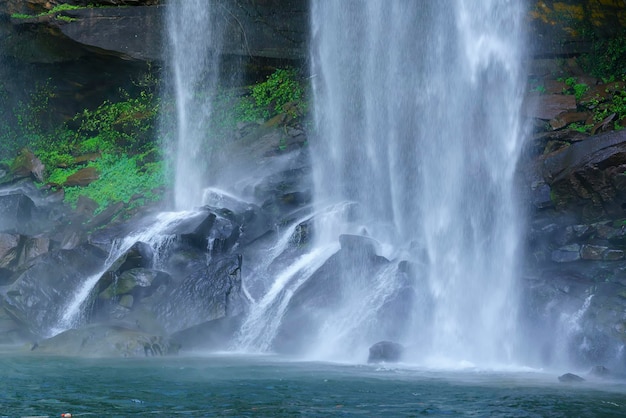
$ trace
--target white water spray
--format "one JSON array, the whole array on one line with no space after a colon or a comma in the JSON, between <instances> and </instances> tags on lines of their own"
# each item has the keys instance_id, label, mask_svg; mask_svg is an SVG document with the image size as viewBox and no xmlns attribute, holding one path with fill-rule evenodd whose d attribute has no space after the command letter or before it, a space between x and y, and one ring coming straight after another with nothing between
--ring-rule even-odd
<instances>
[{"instance_id":1,"label":"white water spray","mask_svg":"<svg viewBox=\"0 0 626 418\"><path fill-rule=\"evenodd\" d=\"M425 291L433 306L426 316L416 310L410 318L397 318L412 323L402 342L426 347L426 356L470 361L475 364L512 361L517 310L516 281L520 219L513 181L522 142L520 114L524 74L522 70L524 2L495 0L452 0L435 2L356 0L338 2L312 1L312 65L316 137L312 141L317 205L351 200L359 205L358 217L350 222L317 223L320 247L335 241L340 233L356 233L363 230L414 263L424 253L427 260ZM344 323L340 334L319 343L319 351L333 353L352 348L349 341L368 341L368 329L357 325L365 304L378 299L355 294L343 296L346 312L340 313ZM386 279L383 292L401 284ZM381 308L377 301L367 307L374 312ZM343 275L344 282L360 279Z\"/></svg>"},{"instance_id":2,"label":"white water spray","mask_svg":"<svg viewBox=\"0 0 626 418\"><path fill-rule=\"evenodd\" d=\"M146 226L137 229L124 238L113 243L106 261L99 272L89 277L83 282L82 286L75 291L58 321L57 325L50 330L51 335L55 335L63 331L83 325L87 311L87 305L94 288L100 279L116 260L131 248L136 242L143 242L150 245L154 249L155 258L153 262L155 269L159 267L159 254L166 252L164 246L171 242L172 236L164 233L194 214L191 212L165 212L159 214L153 222Z\"/></svg>"},{"instance_id":3,"label":"white water spray","mask_svg":"<svg viewBox=\"0 0 626 418\"><path fill-rule=\"evenodd\" d=\"M167 25L169 44L169 61L176 104L176 126L175 175L175 205L178 210L189 209L201 203L202 194L211 145L208 141L209 123L212 111L212 99L216 91L219 79L219 54L222 42L222 31L213 6L204 0L169 0L167 15Z\"/></svg>"}]
</instances>

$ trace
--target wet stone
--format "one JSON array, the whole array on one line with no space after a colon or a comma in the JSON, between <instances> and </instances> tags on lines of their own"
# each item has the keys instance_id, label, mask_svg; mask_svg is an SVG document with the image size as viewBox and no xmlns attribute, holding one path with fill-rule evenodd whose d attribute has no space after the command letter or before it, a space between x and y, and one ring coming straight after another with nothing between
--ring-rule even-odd
<instances>
[{"instance_id":1,"label":"wet stone","mask_svg":"<svg viewBox=\"0 0 626 418\"><path fill-rule=\"evenodd\" d=\"M581 258L585 260L597 260L595 261L603 260L603 255L608 249L608 247L596 245L583 245L580 252Z\"/></svg>"},{"instance_id":2,"label":"wet stone","mask_svg":"<svg viewBox=\"0 0 626 418\"><path fill-rule=\"evenodd\" d=\"M552 261L560 263L573 262L581 259L580 248L579 244L574 244L562 247L552 252L551 257Z\"/></svg>"}]
</instances>

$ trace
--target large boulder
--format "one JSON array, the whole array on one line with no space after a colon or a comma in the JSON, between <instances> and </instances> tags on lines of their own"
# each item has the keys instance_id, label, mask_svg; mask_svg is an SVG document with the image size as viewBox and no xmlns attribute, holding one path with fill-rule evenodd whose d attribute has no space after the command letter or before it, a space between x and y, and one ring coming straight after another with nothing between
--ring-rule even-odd
<instances>
[{"instance_id":1,"label":"large boulder","mask_svg":"<svg viewBox=\"0 0 626 418\"><path fill-rule=\"evenodd\" d=\"M380 362L391 363L398 362L401 360L404 353L404 347L400 344L394 342L388 341L381 341L369 347L368 363L382 363Z\"/></svg>"},{"instance_id":2,"label":"large boulder","mask_svg":"<svg viewBox=\"0 0 626 418\"><path fill-rule=\"evenodd\" d=\"M27 196L21 193L12 193L14 194L0 195L0 231L22 231L32 219L35 208L34 202Z\"/></svg>"},{"instance_id":3,"label":"large boulder","mask_svg":"<svg viewBox=\"0 0 626 418\"><path fill-rule=\"evenodd\" d=\"M614 219L623 217L626 204L626 139L626 131L614 131L592 137L583 141L575 143L558 151L543 157L539 160L538 168L544 180L550 187L552 200L558 210L570 212L576 216L581 223L601 219Z\"/></svg>"},{"instance_id":4,"label":"large boulder","mask_svg":"<svg viewBox=\"0 0 626 418\"><path fill-rule=\"evenodd\" d=\"M16 273L16 281L7 289L4 305L5 310L26 329L37 335L47 335L51 329L58 325L74 293L80 286L86 278L98 272L105 260L107 254L97 248L89 245L83 245L71 250L59 250L46 253L32 260Z\"/></svg>"},{"instance_id":5,"label":"large boulder","mask_svg":"<svg viewBox=\"0 0 626 418\"><path fill-rule=\"evenodd\" d=\"M154 308L158 320L169 334L209 321L221 318L237 316L246 310L248 302L243 292L241 278L241 269L242 261L241 256L233 255L213 259L207 264L189 275L178 285L167 294L163 298Z\"/></svg>"}]
</instances>

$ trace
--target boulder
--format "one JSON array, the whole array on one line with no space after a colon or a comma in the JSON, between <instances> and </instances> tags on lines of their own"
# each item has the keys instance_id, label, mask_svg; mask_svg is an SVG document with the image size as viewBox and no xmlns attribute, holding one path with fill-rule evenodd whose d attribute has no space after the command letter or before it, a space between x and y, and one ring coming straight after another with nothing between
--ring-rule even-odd
<instances>
[{"instance_id":1,"label":"boulder","mask_svg":"<svg viewBox=\"0 0 626 418\"><path fill-rule=\"evenodd\" d=\"M171 279L167 273L155 270L144 268L134 268L129 270L126 270L105 289L99 294L99 298L107 300L117 296L131 294L133 297L133 301L137 300L143 297L150 296L158 286L168 283Z\"/></svg>"},{"instance_id":2,"label":"boulder","mask_svg":"<svg viewBox=\"0 0 626 418\"><path fill-rule=\"evenodd\" d=\"M14 272L11 270L4 268L0 267L0 286L5 286L9 285L13 283L13 281L12 277Z\"/></svg>"},{"instance_id":3,"label":"boulder","mask_svg":"<svg viewBox=\"0 0 626 418\"><path fill-rule=\"evenodd\" d=\"M582 223L604 219L618 219L623 216L623 209L626 205L626 177L624 173L626 169L626 131L613 131L591 137L584 141L574 143L567 147L539 159L539 170L544 180L550 187L552 200L558 210L572 213Z\"/></svg>"},{"instance_id":4,"label":"boulder","mask_svg":"<svg viewBox=\"0 0 626 418\"><path fill-rule=\"evenodd\" d=\"M147 269L151 269L154 257L154 253L151 246L143 242L135 242L128 250L118 257L102 275L97 284L97 288L99 293L104 291L109 288L113 289L119 281L119 278L127 271L140 268ZM103 298L107 299L117 294L122 294L127 292L116 293L112 290L106 292ZM129 281L124 283L124 287L135 280L129 277ZM136 283L131 286L134 287Z\"/></svg>"},{"instance_id":5,"label":"boulder","mask_svg":"<svg viewBox=\"0 0 626 418\"><path fill-rule=\"evenodd\" d=\"M41 161L28 149L24 148L12 163L11 168L12 175L16 178L33 177L36 181L43 182L43 173L45 168Z\"/></svg>"},{"instance_id":6,"label":"boulder","mask_svg":"<svg viewBox=\"0 0 626 418\"><path fill-rule=\"evenodd\" d=\"M400 344L394 342L388 341L381 341L371 346L369 349L368 363L382 363L380 362L392 363L399 362L402 358L404 351L404 347Z\"/></svg>"},{"instance_id":7,"label":"boulder","mask_svg":"<svg viewBox=\"0 0 626 418\"><path fill-rule=\"evenodd\" d=\"M16 273L15 282L7 289L4 306L5 310L26 329L37 335L46 335L50 330L58 325L73 294L87 277L96 273L101 267L106 257L106 253L91 245L83 245L71 250L59 250L46 253L34 259L22 270Z\"/></svg>"},{"instance_id":8,"label":"boulder","mask_svg":"<svg viewBox=\"0 0 626 418\"><path fill-rule=\"evenodd\" d=\"M183 281L172 289L154 308L157 319L164 327L165 331L169 334L209 321L221 318L237 316L247 308L248 301L242 291L241 272L242 258L235 255L215 258L198 270L185 277Z\"/></svg>"},{"instance_id":9,"label":"boulder","mask_svg":"<svg viewBox=\"0 0 626 418\"><path fill-rule=\"evenodd\" d=\"M585 379L575 374L570 373L566 373L558 377L559 382L566 383L579 383L585 381Z\"/></svg>"},{"instance_id":10,"label":"boulder","mask_svg":"<svg viewBox=\"0 0 626 418\"><path fill-rule=\"evenodd\" d=\"M99 179L99 173L95 167L86 167L69 176L63 184L64 187L80 186L82 187L87 186L95 181Z\"/></svg>"},{"instance_id":11,"label":"boulder","mask_svg":"<svg viewBox=\"0 0 626 418\"><path fill-rule=\"evenodd\" d=\"M0 231L14 231L23 230L25 224L31 221L35 210L35 204L29 197L21 193L13 193L15 194L0 195Z\"/></svg>"},{"instance_id":12,"label":"boulder","mask_svg":"<svg viewBox=\"0 0 626 418\"><path fill-rule=\"evenodd\" d=\"M21 240L20 235L16 234L0 233L0 267L6 268L12 265L14 261L18 258L17 255L19 252L19 247Z\"/></svg>"}]
</instances>

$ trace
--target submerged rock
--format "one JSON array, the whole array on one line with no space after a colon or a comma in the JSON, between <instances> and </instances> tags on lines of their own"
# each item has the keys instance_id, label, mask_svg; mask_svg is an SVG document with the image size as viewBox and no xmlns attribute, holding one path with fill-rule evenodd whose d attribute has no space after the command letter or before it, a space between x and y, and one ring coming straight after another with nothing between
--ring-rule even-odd
<instances>
[{"instance_id":1,"label":"submerged rock","mask_svg":"<svg viewBox=\"0 0 626 418\"><path fill-rule=\"evenodd\" d=\"M399 362L402 358L404 351L404 347L400 344L394 342L388 341L381 341L371 346L369 349L368 363L395 362Z\"/></svg>"},{"instance_id":2,"label":"submerged rock","mask_svg":"<svg viewBox=\"0 0 626 418\"><path fill-rule=\"evenodd\" d=\"M566 373L558 377L558 380L563 383L577 383L585 381L585 379L575 374L570 373Z\"/></svg>"}]
</instances>

